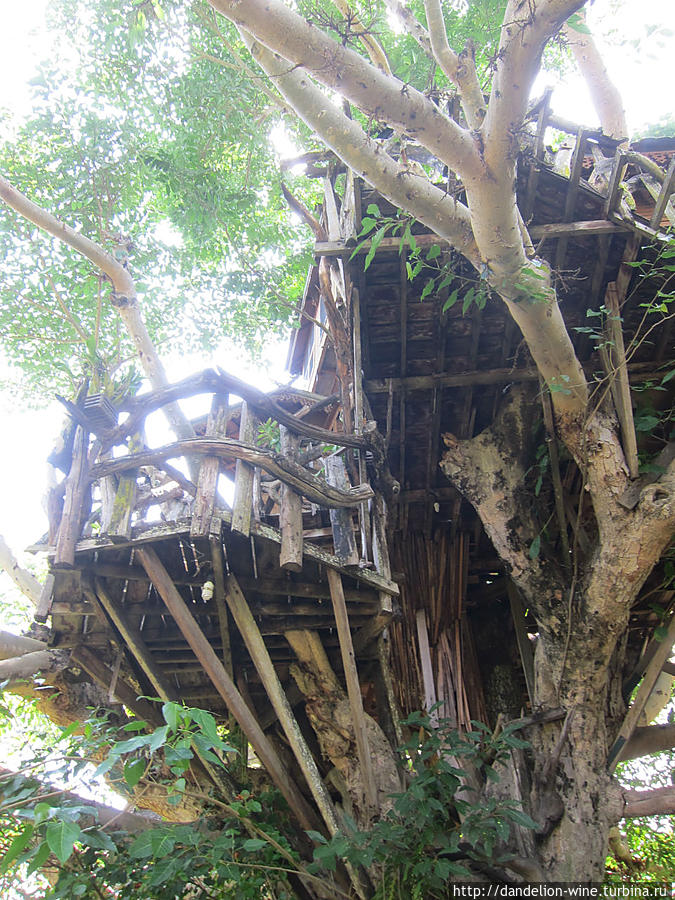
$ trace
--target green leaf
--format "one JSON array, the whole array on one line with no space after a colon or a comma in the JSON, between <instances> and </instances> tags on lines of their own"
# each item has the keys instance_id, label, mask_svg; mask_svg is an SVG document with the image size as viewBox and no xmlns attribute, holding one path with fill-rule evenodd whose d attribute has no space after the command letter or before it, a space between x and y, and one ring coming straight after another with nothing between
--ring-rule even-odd
<instances>
[{"instance_id":1,"label":"green leaf","mask_svg":"<svg viewBox=\"0 0 675 900\"><path fill-rule=\"evenodd\" d=\"M80 827L75 823L69 821L61 820L48 824L46 831L46 840L50 850L53 852L62 864L68 860L72 853L75 842L80 839L82 833Z\"/></svg>"},{"instance_id":2,"label":"green leaf","mask_svg":"<svg viewBox=\"0 0 675 900\"><path fill-rule=\"evenodd\" d=\"M267 841L260 839L253 838L246 840L243 844L243 849L248 852L255 852L261 849L267 845Z\"/></svg>"},{"instance_id":3,"label":"green leaf","mask_svg":"<svg viewBox=\"0 0 675 900\"><path fill-rule=\"evenodd\" d=\"M375 234L372 239L371 244L364 263L364 271L367 270L374 257L381 242L385 235L388 226L382 226Z\"/></svg>"},{"instance_id":4,"label":"green leaf","mask_svg":"<svg viewBox=\"0 0 675 900\"><path fill-rule=\"evenodd\" d=\"M51 852L50 848L46 840L38 845L35 855L32 857L27 869L27 873L30 874L42 868L49 857Z\"/></svg>"},{"instance_id":5,"label":"green leaf","mask_svg":"<svg viewBox=\"0 0 675 900\"><path fill-rule=\"evenodd\" d=\"M151 857L151 856L157 859L165 856L172 852L175 846L175 839L163 829L151 829L140 834L132 843L129 849L130 857L141 859Z\"/></svg>"},{"instance_id":6,"label":"green leaf","mask_svg":"<svg viewBox=\"0 0 675 900\"><path fill-rule=\"evenodd\" d=\"M432 278L427 281L422 291L420 300L423 300L429 295L431 294L434 288L435 284L435 279Z\"/></svg>"},{"instance_id":7,"label":"green leaf","mask_svg":"<svg viewBox=\"0 0 675 900\"><path fill-rule=\"evenodd\" d=\"M162 715L165 721L171 730L177 730L183 708L181 705L172 701L167 701L162 706Z\"/></svg>"},{"instance_id":8,"label":"green leaf","mask_svg":"<svg viewBox=\"0 0 675 900\"><path fill-rule=\"evenodd\" d=\"M73 722L64 729L57 739L57 743L65 740L77 731L82 725L77 721Z\"/></svg>"},{"instance_id":9,"label":"green leaf","mask_svg":"<svg viewBox=\"0 0 675 900\"><path fill-rule=\"evenodd\" d=\"M13 840L6 852L0 860L0 874L4 874L12 864L28 845L34 833L34 826L31 824L26 824L19 833Z\"/></svg>"},{"instance_id":10,"label":"green leaf","mask_svg":"<svg viewBox=\"0 0 675 900\"><path fill-rule=\"evenodd\" d=\"M567 25L574 31L585 34L591 34L589 27L585 23L583 19L578 13L574 13L567 21Z\"/></svg>"},{"instance_id":11,"label":"green leaf","mask_svg":"<svg viewBox=\"0 0 675 900\"><path fill-rule=\"evenodd\" d=\"M381 217L381 213L377 204L372 203L367 206L367 213L372 216L379 218Z\"/></svg>"},{"instance_id":12,"label":"green leaf","mask_svg":"<svg viewBox=\"0 0 675 900\"><path fill-rule=\"evenodd\" d=\"M129 787L133 789L139 782L145 770L146 762L144 759L136 759L126 763L123 769L123 773L125 781Z\"/></svg>"},{"instance_id":13,"label":"green leaf","mask_svg":"<svg viewBox=\"0 0 675 900\"><path fill-rule=\"evenodd\" d=\"M317 843L322 844L326 844L327 842L326 838L320 833L313 830L309 830L305 832L311 840Z\"/></svg>"},{"instance_id":14,"label":"green leaf","mask_svg":"<svg viewBox=\"0 0 675 900\"><path fill-rule=\"evenodd\" d=\"M454 306L458 299L458 289L455 289L446 300L443 305L442 310L443 314L444 313L453 306Z\"/></svg>"},{"instance_id":15,"label":"green leaf","mask_svg":"<svg viewBox=\"0 0 675 900\"><path fill-rule=\"evenodd\" d=\"M533 560L537 559L539 555L541 546L541 536L537 535L531 544L529 550L528 554L530 559Z\"/></svg>"},{"instance_id":16,"label":"green leaf","mask_svg":"<svg viewBox=\"0 0 675 900\"><path fill-rule=\"evenodd\" d=\"M427 253L427 260L431 261L439 257L441 252L439 244L432 245Z\"/></svg>"},{"instance_id":17,"label":"green leaf","mask_svg":"<svg viewBox=\"0 0 675 900\"><path fill-rule=\"evenodd\" d=\"M469 309L473 301L475 292L474 288L470 288L467 292L464 298L463 302L462 311L462 315L465 315Z\"/></svg>"}]
</instances>

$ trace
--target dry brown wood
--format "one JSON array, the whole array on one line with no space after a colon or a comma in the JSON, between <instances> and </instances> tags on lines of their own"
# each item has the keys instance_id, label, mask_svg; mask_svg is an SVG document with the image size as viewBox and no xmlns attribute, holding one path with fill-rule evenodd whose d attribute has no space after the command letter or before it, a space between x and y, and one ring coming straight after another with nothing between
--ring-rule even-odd
<instances>
[{"instance_id":1,"label":"dry brown wood","mask_svg":"<svg viewBox=\"0 0 675 900\"><path fill-rule=\"evenodd\" d=\"M359 555L356 544L351 511L346 509L333 509L329 512L333 539L333 552L345 567L359 564ZM326 474L326 481L333 487L346 493L350 488L349 482L343 459L337 455L333 455L324 459L323 463Z\"/></svg>"},{"instance_id":2,"label":"dry brown wood","mask_svg":"<svg viewBox=\"0 0 675 900\"><path fill-rule=\"evenodd\" d=\"M430 721L435 728L438 724L438 712L432 708L436 705L436 695L433 677L433 669L429 644L425 609L418 609L415 616L424 687L425 701L425 709L430 712Z\"/></svg>"},{"instance_id":3,"label":"dry brown wood","mask_svg":"<svg viewBox=\"0 0 675 900\"><path fill-rule=\"evenodd\" d=\"M53 563L54 567L71 567L74 563L75 547L80 535L82 520L83 504L88 486L88 435L79 425L76 430L74 445L72 466L65 483L65 495L64 506L56 546L56 551Z\"/></svg>"},{"instance_id":4,"label":"dry brown wood","mask_svg":"<svg viewBox=\"0 0 675 900\"><path fill-rule=\"evenodd\" d=\"M54 574L49 573L43 583L39 598L34 614L35 621L41 623L45 622L51 613L55 580Z\"/></svg>"},{"instance_id":5,"label":"dry brown wood","mask_svg":"<svg viewBox=\"0 0 675 900\"><path fill-rule=\"evenodd\" d=\"M107 532L113 540L117 537L127 541L131 535L132 515L136 505L137 487L137 472L133 469L125 471L119 479L108 526ZM129 439L128 445L129 453L141 452L143 444L142 435L138 432Z\"/></svg>"},{"instance_id":6,"label":"dry brown wood","mask_svg":"<svg viewBox=\"0 0 675 900\"><path fill-rule=\"evenodd\" d=\"M199 470L197 489L192 513L190 533L192 538L205 537L209 534L214 510L218 479L220 471L220 461L218 457L207 456L202 460ZM214 394L206 428L206 437L225 437L225 424L227 420L227 398Z\"/></svg>"},{"instance_id":7,"label":"dry brown wood","mask_svg":"<svg viewBox=\"0 0 675 900\"><path fill-rule=\"evenodd\" d=\"M93 466L88 474L91 480L104 477L114 472L120 472L143 465L153 465L163 459L186 455L211 455L224 458L234 458L251 466L258 465L314 502L330 508L357 506L360 502L370 499L375 492L367 485L360 485L345 492L324 484L316 479L315 474L279 453L256 447L251 444L224 438L217 439L195 438L125 457L116 458Z\"/></svg>"},{"instance_id":8,"label":"dry brown wood","mask_svg":"<svg viewBox=\"0 0 675 900\"><path fill-rule=\"evenodd\" d=\"M609 313L607 323L610 340L608 352L612 368L609 376L616 384L616 390L613 394L621 429L624 453L631 479L637 479L639 475L639 465L637 443L623 336L623 331L620 306L624 297L619 296L619 283L609 283L605 296L605 306Z\"/></svg>"},{"instance_id":9,"label":"dry brown wood","mask_svg":"<svg viewBox=\"0 0 675 900\"><path fill-rule=\"evenodd\" d=\"M571 170L566 194L563 218L566 223L572 220L579 188L579 184L582 172L584 152L587 139L587 132L581 127L577 132L574 151L571 162ZM561 233L556 250L555 265L557 269L562 268L565 260L568 244L568 233Z\"/></svg>"},{"instance_id":10,"label":"dry brown wood","mask_svg":"<svg viewBox=\"0 0 675 900\"><path fill-rule=\"evenodd\" d=\"M540 384L543 415L546 436L545 440L547 445L551 469L551 474L554 493L555 506L561 544L563 566L568 567L570 564L568 535L560 470L558 448L553 415L553 408L549 391L541 380ZM531 702L534 695L530 695Z\"/></svg>"},{"instance_id":11,"label":"dry brown wood","mask_svg":"<svg viewBox=\"0 0 675 900\"><path fill-rule=\"evenodd\" d=\"M275 398L279 391L266 394L238 378L223 371L211 369L198 373L164 389L136 397L128 406L129 416L123 424L108 436L107 444L111 446L122 442L149 413L179 399L202 393L231 393L242 398L262 420L271 418L298 434L316 441L343 446L368 448L369 442L368 437L335 432L313 425L286 410ZM300 404L325 399L315 394L289 387L282 390L285 399L297 397Z\"/></svg>"},{"instance_id":12,"label":"dry brown wood","mask_svg":"<svg viewBox=\"0 0 675 900\"><path fill-rule=\"evenodd\" d=\"M214 599L218 617L222 651L223 663L230 677L234 679L234 675L229 626L225 592L225 571L221 538L221 520L217 519L217 527L212 523L210 530L210 540L211 556L214 578Z\"/></svg>"},{"instance_id":13,"label":"dry brown wood","mask_svg":"<svg viewBox=\"0 0 675 900\"><path fill-rule=\"evenodd\" d=\"M90 602L95 608L101 607L113 623L136 660L158 693L162 700L166 701L178 699L175 691L169 686L151 653L140 631L128 618L126 614L114 600L101 579L96 579L93 584L83 581L83 589Z\"/></svg>"},{"instance_id":14,"label":"dry brown wood","mask_svg":"<svg viewBox=\"0 0 675 900\"><path fill-rule=\"evenodd\" d=\"M608 755L608 771L613 772L619 760L624 747L631 738L646 703L667 659L670 657L675 639L675 613L671 618L664 638L655 649L652 657L646 668L639 688L622 724Z\"/></svg>"},{"instance_id":15,"label":"dry brown wood","mask_svg":"<svg viewBox=\"0 0 675 900\"><path fill-rule=\"evenodd\" d=\"M137 556L190 646L250 742L259 759L266 768L275 784L285 798L303 829L320 829L316 815L307 803L287 771L222 664L173 583L168 573L154 550L150 547L137 549Z\"/></svg>"},{"instance_id":16,"label":"dry brown wood","mask_svg":"<svg viewBox=\"0 0 675 900\"><path fill-rule=\"evenodd\" d=\"M367 393L388 393L391 388L394 392L420 390L430 390L439 386L448 387L463 387L467 386L537 381L541 375L535 367L525 367L523 368L507 368L476 370L459 373L436 375L410 376L403 378L393 378L371 379L364 382ZM629 364L628 368L629 378L634 381L661 378L663 374L650 362ZM590 375L594 371L592 367L587 367Z\"/></svg>"},{"instance_id":17,"label":"dry brown wood","mask_svg":"<svg viewBox=\"0 0 675 900\"><path fill-rule=\"evenodd\" d=\"M114 695L141 720L147 722L155 728L164 723L156 708L146 701L140 698L138 692L123 678L118 676L115 682ZM71 652L71 661L82 667L93 679L101 687L108 690L113 680L113 671L97 656L84 645L74 646Z\"/></svg>"},{"instance_id":18,"label":"dry brown wood","mask_svg":"<svg viewBox=\"0 0 675 900\"><path fill-rule=\"evenodd\" d=\"M293 713L292 708L281 684L261 634L239 584L234 576L230 575L226 582L226 599L230 610L240 632L293 752L331 836L339 831L339 823L334 806L326 789L313 757Z\"/></svg>"},{"instance_id":19,"label":"dry brown wood","mask_svg":"<svg viewBox=\"0 0 675 900\"><path fill-rule=\"evenodd\" d=\"M253 503L253 492L254 470L250 459L239 457L236 462L234 494L231 525L233 531L248 536L250 532L250 528ZM244 400L241 407L240 428L239 432L240 440L254 446L257 437L258 419Z\"/></svg>"},{"instance_id":20,"label":"dry brown wood","mask_svg":"<svg viewBox=\"0 0 675 900\"><path fill-rule=\"evenodd\" d=\"M509 598L512 617L527 689L531 707L534 707L535 692L534 657L528 631L525 622L525 608L520 594L510 578L507 578L507 591Z\"/></svg>"},{"instance_id":21,"label":"dry brown wood","mask_svg":"<svg viewBox=\"0 0 675 900\"><path fill-rule=\"evenodd\" d=\"M283 484L279 520L281 534L280 565L282 569L292 572L298 572L302 570L303 558L303 532L302 499L300 495L287 484ZM299 436L293 434L284 426L280 426L281 452L290 459L296 462L300 443Z\"/></svg>"},{"instance_id":22,"label":"dry brown wood","mask_svg":"<svg viewBox=\"0 0 675 900\"><path fill-rule=\"evenodd\" d=\"M328 569L327 573L337 628L350 708L352 714L358 758L360 763L366 802L373 812L378 813L377 788L373 770L362 699L348 615L340 575L332 569Z\"/></svg>"}]
</instances>

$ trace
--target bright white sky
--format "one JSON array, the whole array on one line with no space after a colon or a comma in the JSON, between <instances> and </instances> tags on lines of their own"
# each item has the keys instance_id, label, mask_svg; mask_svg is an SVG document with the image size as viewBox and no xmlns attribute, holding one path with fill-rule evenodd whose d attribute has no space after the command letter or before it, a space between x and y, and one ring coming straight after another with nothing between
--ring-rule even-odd
<instances>
[{"instance_id":1,"label":"bright white sky","mask_svg":"<svg viewBox=\"0 0 675 900\"><path fill-rule=\"evenodd\" d=\"M668 114L675 114L675 96L672 90L675 47L675 1L671 0L596 0L589 12L589 21L604 51L609 70L625 99L630 129L636 130ZM62 415L57 405L39 414L36 427L36 413L18 411L12 397L0 396L0 415L7 426L0 447L0 531L16 550L40 536L46 527L40 501L44 486L44 457L60 426ZM27 81L35 74L37 63L49 50L50 37L44 21L47 0L22 0L4 4L2 28L0 32L0 105L20 114L29 107L30 97ZM594 125L597 121L582 80L570 77L553 95L553 108L559 114L583 124ZM265 387L271 387L273 382L265 381L264 366L246 367L231 348L226 348L213 360L169 361L169 376L176 378L215 362ZM268 354L277 360L272 378L283 380L278 351Z\"/></svg>"}]
</instances>

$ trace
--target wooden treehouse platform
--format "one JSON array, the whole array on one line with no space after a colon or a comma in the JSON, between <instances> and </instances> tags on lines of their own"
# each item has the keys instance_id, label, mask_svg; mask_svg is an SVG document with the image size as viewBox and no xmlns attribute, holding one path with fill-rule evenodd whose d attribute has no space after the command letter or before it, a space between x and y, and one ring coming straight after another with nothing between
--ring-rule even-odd
<instances>
[{"instance_id":1,"label":"wooden treehouse platform","mask_svg":"<svg viewBox=\"0 0 675 900\"><path fill-rule=\"evenodd\" d=\"M123 424L99 396L70 405L72 453L69 473L50 504L61 513L51 523L48 549L51 570L37 618L51 617L51 647L71 650L71 661L140 716L156 719L157 714L138 696L154 696L208 709L222 720L232 715L282 791L286 778L263 732L280 719L293 746L302 741L291 707L301 699L288 671L292 662L302 662L306 643L319 640L331 668L345 680L355 731L366 733L360 681L377 654L374 642L390 619L399 588L391 578L381 501L367 482L351 485L340 444L377 455L377 435L332 433L314 422L337 402L292 389L268 396L221 372L207 371L157 394L142 395L128 404ZM143 446L145 416L182 397L210 393L211 414L193 424L201 435L154 450ZM261 421L268 431L278 428L280 451L256 446ZM195 483L175 466L177 457L199 473ZM222 497L223 475L234 489L231 506ZM227 404L231 393L248 399Z\"/></svg>"}]
</instances>

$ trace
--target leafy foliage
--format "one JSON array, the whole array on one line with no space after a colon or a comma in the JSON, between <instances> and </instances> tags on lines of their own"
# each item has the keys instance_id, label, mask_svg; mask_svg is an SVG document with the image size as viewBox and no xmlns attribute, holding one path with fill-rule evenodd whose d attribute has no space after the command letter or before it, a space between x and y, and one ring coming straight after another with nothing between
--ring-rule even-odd
<instances>
[{"instance_id":1,"label":"leafy foliage","mask_svg":"<svg viewBox=\"0 0 675 900\"><path fill-rule=\"evenodd\" d=\"M471 803L469 792L462 796L463 783L469 771L480 780L499 781L499 765L514 747L522 748L528 745L515 734L517 726L508 727L495 737L484 724L473 722L474 730L462 735L443 719L435 726L427 715L416 714L406 721L414 736L400 749L406 772L407 788L393 797L392 810L367 832L359 832L353 823L350 829L314 850L315 867L332 870L341 857L378 873L379 883L376 898L395 896L434 898L447 897L447 883L453 877L471 877L470 862L498 864L504 857L503 847L508 840L512 825L536 828L535 823L514 803L487 797L479 806Z\"/></svg>"}]
</instances>

